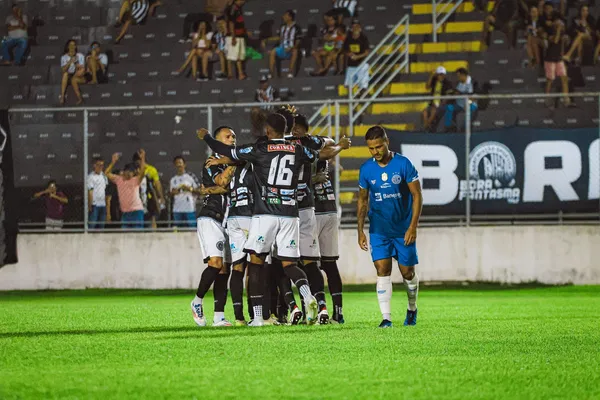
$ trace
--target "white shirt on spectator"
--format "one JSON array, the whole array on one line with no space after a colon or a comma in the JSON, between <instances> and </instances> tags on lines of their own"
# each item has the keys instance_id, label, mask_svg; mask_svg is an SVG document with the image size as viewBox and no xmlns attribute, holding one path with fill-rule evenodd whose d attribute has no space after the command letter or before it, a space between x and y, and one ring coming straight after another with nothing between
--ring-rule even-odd
<instances>
[{"instance_id":1,"label":"white shirt on spectator","mask_svg":"<svg viewBox=\"0 0 600 400\"><path fill-rule=\"evenodd\" d=\"M173 213L188 213L195 212L196 208L196 199L195 195L188 191L182 191L173 196ZM184 185L191 187L195 189L199 188L199 180L193 173L185 172L185 174L173 176L170 181L170 191L177 189Z\"/></svg>"},{"instance_id":2,"label":"white shirt on spectator","mask_svg":"<svg viewBox=\"0 0 600 400\"><path fill-rule=\"evenodd\" d=\"M106 54L105 53L101 53L98 55L98 59L101 64L106 67L108 64L108 58ZM90 56L87 57L91 57L91 54Z\"/></svg>"},{"instance_id":3,"label":"white shirt on spectator","mask_svg":"<svg viewBox=\"0 0 600 400\"><path fill-rule=\"evenodd\" d=\"M26 29L16 29L8 32L8 37L12 39L27 38L28 36ZM20 26L20 21L12 15L11 15L6 18L5 24L9 26ZM22 19L25 24L29 24L26 15L22 15Z\"/></svg>"},{"instance_id":4,"label":"white shirt on spectator","mask_svg":"<svg viewBox=\"0 0 600 400\"><path fill-rule=\"evenodd\" d=\"M77 63L74 63L70 65L67 71L70 74L74 74L76 70L77 65L85 66L85 59L83 55L84 54L78 53L74 56L77 58ZM61 58L61 67L65 66L69 63L71 58L68 54L64 54Z\"/></svg>"},{"instance_id":5,"label":"white shirt on spectator","mask_svg":"<svg viewBox=\"0 0 600 400\"><path fill-rule=\"evenodd\" d=\"M197 48L201 49L205 49L210 48L211 41L213 36L213 32L208 32L206 35L206 40L202 39L199 40L197 44ZM194 33L193 38L194 39L198 38L198 33Z\"/></svg>"},{"instance_id":6,"label":"white shirt on spectator","mask_svg":"<svg viewBox=\"0 0 600 400\"><path fill-rule=\"evenodd\" d=\"M108 184L108 180L104 173L97 174L93 172L88 175L87 183L88 189L93 191L92 196L92 205L98 207L106 207L106 188Z\"/></svg>"}]
</instances>

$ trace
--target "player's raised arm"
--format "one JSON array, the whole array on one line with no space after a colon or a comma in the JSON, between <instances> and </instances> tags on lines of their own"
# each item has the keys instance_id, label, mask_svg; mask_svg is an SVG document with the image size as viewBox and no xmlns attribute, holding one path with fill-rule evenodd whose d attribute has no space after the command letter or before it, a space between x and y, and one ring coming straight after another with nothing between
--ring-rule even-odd
<instances>
[{"instance_id":1,"label":"player's raised arm","mask_svg":"<svg viewBox=\"0 0 600 400\"><path fill-rule=\"evenodd\" d=\"M350 138L343 136L340 140L338 144L328 145L326 144L323 148L319 153L319 159L323 160L327 160L332 158L336 156L343 150L350 148L351 144Z\"/></svg>"},{"instance_id":2,"label":"player's raised arm","mask_svg":"<svg viewBox=\"0 0 600 400\"><path fill-rule=\"evenodd\" d=\"M236 147L228 145L217 140L209 133L207 129L203 128L197 130L197 136L200 140L204 140L206 143L214 152L233 159L237 159L236 154Z\"/></svg>"}]
</instances>

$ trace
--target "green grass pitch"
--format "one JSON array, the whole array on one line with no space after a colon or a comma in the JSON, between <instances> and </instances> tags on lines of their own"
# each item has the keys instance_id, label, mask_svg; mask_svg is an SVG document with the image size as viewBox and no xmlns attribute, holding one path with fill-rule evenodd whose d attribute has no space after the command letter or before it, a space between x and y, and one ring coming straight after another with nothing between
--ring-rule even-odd
<instances>
[{"instance_id":1,"label":"green grass pitch","mask_svg":"<svg viewBox=\"0 0 600 400\"><path fill-rule=\"evenodd\" d=\"M138 399L285 399L355 398L360 399L600 399L600 287L559 287L505 290L446 290L422 288L419 299L419 318L417 327L403 327L406 294L397 286L393 299L395 328L385 330L377 329L380 318L375 291L346 293L344 306L347 323L343 326L314 326L250 328L199 328L194 325L189 307L192 292L110 291L0 293L0 399L46 399L50 398L107 399L133 398ZM206 311L212 319L212 305L209 299ZM232 314L230 302L226 310L228 317Z\"/></svg>"}]
</instances>

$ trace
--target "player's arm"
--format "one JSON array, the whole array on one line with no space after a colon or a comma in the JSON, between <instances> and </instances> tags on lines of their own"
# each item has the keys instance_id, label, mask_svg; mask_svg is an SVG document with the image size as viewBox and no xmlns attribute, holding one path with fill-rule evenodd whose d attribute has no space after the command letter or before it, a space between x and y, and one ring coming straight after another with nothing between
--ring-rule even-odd
<instances>
[{"instance_id":1,"label":"player's arm","mask_svg":"<svg viewBox=\"0 0 600 400\"><path fill-rule=\"evenodd\" d=\"M412 182L408 184L409 189L413 198L412 207L412 217L410 225L405 235L405 245L409 245L415 242L417 235L417 229L422 210L423 201L421 188L420 181L417 179Z\"/></svg>"},{"instance_id":2,"label":"player's arm","mask_svg":"<svg viewBox=\"0 0 600 400\"><path fill-rule=\"evenodd\" d=\"M340 140L338 144L330 145L325 144L325 145L319 154L319 159L323 160L327 160L335 157L342 151L346 149L350 148L351 142L349 138L344 135Z\"/></svg>"},{"instance_id":3,"label":"player's arm","mask_svg":"<svg viewBox=\"0 0 600 400\"><path fill-rule=\"evenodd\" d=\"M218 158L210 156L206 161L204 166L209 167L216 165L226 165L235 164L236 162L237 161L231 159L231 158L223 156Z\"/></svg>"},{"instance_id":4,"label":"player's arm","mask_svg":"<svg viewBox=\"0 0 600 400\"><path fill-rule=\"evenodd\" d=\"M219 186L224 188L228 186L230 183L235 173L236 167L234 166L228 166L224 171L215 176L213 180Z\"/></svg>"},{"instance_id":5,"label":"player's arm","mask_svg":"<svg viewBox=\"0 0 600 400\"><path fill-rule=\"evenodd\" d=\"M214 186L207 188L203 186L201 186L198 191L200 195L219 195L226 194L229 192L226 188L219 186Z\"/></svg>"},{"instance_id":6,"label":"player's arm","mask_svg":"<svg viewBox=\"0 0 600 400\"><path fill-rule=\"evenodd\" d=\"M236 147L227 145L213 138L211 134L204 128L200 128L202 129L197 130L197 136L200 140L204 140L206 143L214 152L233 159L237 159L236 154Z\"/></svg>"},{"instance_id":7,"label":"player's arm","mask_svg":"<svg viewBox=\"0 0 600 400\"><path fill-rule=\"evenodd\" d=\"M359 245L362 250L367 251L368 249L367 239L364 230L364 226L367 213L368 209L368 199L369 191L365 188L359 187L359 192L357 206L358 232L358 241Z\"/></svg>"},{"instance_id":8,"label":"player's arm","mask_svg":"<svg viewBox=\"0 0 600 400\"><path fill-rule=\"evenodd\" d=\"M117 176L117 175L112 174L112 171L116 163L119 159L120 157L118 153L114 153L112 156L111 162L107 167L104 172L106 176L109 180L114 181Z\"/></svg>"}]
</instances>

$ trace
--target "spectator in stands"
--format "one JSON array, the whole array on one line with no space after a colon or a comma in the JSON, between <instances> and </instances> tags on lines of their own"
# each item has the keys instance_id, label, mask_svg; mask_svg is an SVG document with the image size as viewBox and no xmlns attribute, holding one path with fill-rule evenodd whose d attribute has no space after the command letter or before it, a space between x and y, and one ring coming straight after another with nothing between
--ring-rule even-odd
<instances>
[{"instance_id":1,"label":"spectator in stands","mask_svg":"<svg viewBox=\"0 0 600 400\"><path fill-rule=\"evenodd\" d=\"M122 215L123 228L144 228L144 209L140 194L140 187L144 177L143 173L138 173L138 166L134 163L127 164L124 169L121 175L116 175L111 172L120 157L118 153L113 154L111 162L105 171L106 177L115 184L117 188L120 208ZM143 171L145 168L145 151L141 149L139 153L141 162L139 170Z\"/></svg>"},{"instance_id":2,"label":"spectator in stands","mask_svg":"<svg viewBox=\"0 0 600 400\"><path fill-rule=\"evenodd\" d=\"M109 181L107 186L106 197L106 221L109 226L113 228L117 228L121 219L121 215L120 206L117 187L112 181ZM121 171L114 169L112 170L113 175L121 175Z\"/></svg>"},{"instance_id":3,"label":"spectator in stands","mask_svg":"<svg viewBox=\"0 0 600 400\"><path fill-rule=\"evenodd\" d=\"M426 87L434 98L423 112L423 124L426 131L435 131L441 113L445 108L445 101L440 98L443 96L447 96L452 89L452 84L447 78L447 71L443 66L439 66L431 75L426 85Z\"/></svg>"},{"instance_id":4,"label":"spectator in stands","mask_svg":"<svg viewBox=\"0 0 600 400\"><path fill-rule=\"evenodd\" d=\"M108 56L102 52L99 42L93 42L90 48L90 50L86 58L87 73L86 74L86 80L89 84L108 83L108 78L107 70L108 66Z\"/></svg>"},{"instance_id":5,"label":"spectator in stands","mask_svg":"<svg viewBox=\"0 0 600 400\"><path fill-rule=\"evenodd\" d=\"M545 1L543 8L543 14L540 18L540 24L541 35L542 39L547 40L554 30L553 25L555 18L555 13L553 3L550 1Z\"/></svg>"},{"instance_id":6,"label":"spectator in stands","mask_svg":"<svg viewBox=\"0 0 600 400\"><path fill-rule=\"evenodd\" d=\"M244 72L243 66L246 56L246 41L248 34L245 26L245 22L243 14L243 5L245 4L245 0L235 0L231 7L230 6L228 15L229 25L229 32L231 36L228 37L226 41L227 45L227 58L229 61L229 79L233 79L234 63L236 64L238 79L243 80L248 79Z\"/></svg>"},{"instance_id":7,"label":"spectator in stands","mask_svg":"<svg viewBox=\"0 0 600 400\"><path fill-rule=\"evenodd\" d=\"M115 40L115 44L118 44L124 37L132 24L138 25L143 23L146 19L149 13L153 15L156 7L160 6L162 3L159 1L154 1L152 5L148 0L124 0L121 6L118 19L115 27L123 26L118 36Z\"/></svg>"},{"instance_id":8,"label":"spectator in stands","mask_svg":"<svg viewBox=\"0 0 600 400\"><path fill-rule=\"evenodd\" d=\"M543 46L543 41L540 36L540 21L538 8L534 6L530 8L529 15L526 25L526 29L527 41L526 48L529 59L530 65L532 68L541 65L541 50Z\"/></svg>"},{"instance_id":9,"label":"spectator in stands","mask_svg":"<svg viewBox=\"0 0 600 400\"><path fill-rule=\"evenodd\" d=\"M445 111L444 125L446 131L456 130L455 122L457 114L464 111L466 108L464 99L457 99L453 102L446 104ZM458 82L455 89L448 92L448 94L462 95L474 93L473 81L466 68L460 68L456 71ZM469 98L468 102L470 107L471 117L472 118L477 109L477 103Z\"/></svg>"},{"instance_id":10,"label":"spectator in stands","mask_svg":"<svg viewBox=\"0 0 600 400\"><path fill-rule=\"evenodd\" d=\"M171 178L170 183L170 193L173 199L173 219L175 222L175 226L182 227L194 227L196 224L196 196L200 194L200 184L198 178L192 173L186 171L186 164L183 156L177 156L174 160L174 165L176 169L176 175Z\"/></svg>"},{"instance_id":11,"label":"spectator in stands","mask_svg":"<svg viewBox=\"0 0 600 400\"><path fill-rule=\"evenodd\" d=\"M107 208L108 204L107 199L107 192L108 180L104 172L104 162L101 157L94 158L93 171L89 174L87 179L88 195L88 213L89 229L103 229L105 224L107 213Z\"/></svg>"},{"instance_id":12,"label":"spectator in stands","mask_svg":"<svg viewBox=\"0 0 600 400\"><path fill-rule=\"evenodd\" d=\"M330 15L324 15L325 25L321 32L321 47L313 51L312 55L316 62L318 70L310 74L313 76L322 76L326 75L331 65L337 61L338 52L336 50L336 42L337 32L338 32L335 18Z\"/></svg>"},{"instance_id":13,"label":"spectator in stands","mask_svg":"<svg viewBox=\"0 0 600 400\"><path fill-rule=\"evenodd\" d=\"M519 22L518 15L518 7L517 0L497 0L491 13L486 18L484 22L481 43L481 49L484 50L490 45L491 30L496 30L505 33L508 39L509 46L514 47L515 29Z\"/></svg>"},{"instance_id":14,"label":"spectator in stands","mask_svg":"<svg viewBox=\"0 0 600 400\"><path fill-rule=\"evenodd\" d=\"M270 51L269 64L270 73L269 78L275 75L276 63L277 59L284 60L290 60L290 66L288 76L288 78L293 78L295 74L297 61L299 53L300 38L301 34L301 28L295 23L295 12L292 10L287 10L282 17L284 23L281 26L279 30L279 45Z\"/></svg>"},{"instance_id":15,"label":"spectator in stands","mask_svg":"<svg viewBox=\"0 0 600 400\"><path fill-rule=\"evenodd\" d=\"M226 39L228 35L227 28L227 22L224 18L220 18L217 23L217 31L214 33L212 47L213 61L219 61L221 69L215 74L216 80L221 80L225 78L228 74L228 66L226 57L227 55L227 50Z\"/></svg>"},{"instance_id":16,"label":"spectator in stands","mask_svg":"<svg viewBox=\"0 0 600 400\"><path fill-rule=\"evenodd\" d=\"M23 11L18 5L14 4L12 7L12 14L6 18L6 23L8 34L2 43L1 47L2 63L4 65L20 65L24 62L23 58L28 46L28 35L27 31L28 25L28 20L26 15L23 15ZM14 58L11 62L10 52L14 51Z\"/></svg>"},{"instance_id":17,"label":"spectator in stands","mask_svg":"<svg viewBox=\"0 0 600 400\"><path fill-rule=\"evenodd\" d=\"M594 33L595 22L594 18L589 13L589 9L587 5L582 5L579 10L579 13L577 17L573 18L570 35L572 42L569 51L565 54L563 58L566 62L570 62L574 52L577 51L576 62L581 63L583 59L584 49L586 47L591 48L593 45L595 31Z\"/></svg>"},{"instance_id":18,"label":"spectator in stands","mask_svg":"<svg viewBox=\"0 0 600 400\"><path fill-rule=\"evenodd\" d=\"M357 16L358 0L332 0L332 4L333 8L326 14L333 16L336 20L337 24L342 24L345 18L353 18Z\"/></svg>"},{"instance_id":19,"label":"spectator in stands","mask_svg":"<svg viewBox=\"0 0 600 400\"><path fill-rule=\"evenodd\" d=\"M256 101L261 103L268 104L276 101L277 92L276 91L269 82L268 76L262 76L260 80L260 87L256 90L256 94L255 99ZM266 109L270 109L269 105L260 108Z\"/></svg>"},{"instance_id":20,"label":"spectator in stands","mask_svg":"<svg viewBox=\"0 0 600 400\"><path fill-rule=\"evenodd\" d=\"M151 222L151 225L154 230L157 226L157 217L160 216L161 211L166 208L164 194L158 170L153 166L144 161L145 168L141 169L141 158L139 153L134 153L132 159L133 163L139 167L143 174L141 186L141 196L144 207L144 210Z\"/></svg>"},{"instance_id":21,"label":"spectator in stands","mask_svg":"<svg viewBox=\"0 0 600 400\"><path fill-rule=\"evenodd\" d=\"M77 98L77 105L83 104L83 101L79 86L80 85L85 83L85 59L82 53L78 52L77 44L74 40L70 40L65 44L64 53L61 59L62 78L61 87L60 104L63 105L66 99L66 91L69 84L73 87L73 90Z\"/></svg>"},{"instance_id":22,"label":"spectator in stands","mask_svg":"<svg viewBox=\"0 0 600 400\"><path fill-rule=\"evenodd\" d=\"M200 13L191 13L187 14L184 20L182 37L180 39L178 43L191 42L190 34L192 31L193 27L203 21L209 23L214 23L219 20L223 20L226 22L228 8L230 8L234 0L206 0L205 5L204 12Z\"/></svg>"},{"instance_id":23,"label":"spectator in stands","mask_svg":"<svg viewBox=\"0 0 600 400\"><path fill-rule=\"evenodd\" d=\"M64 208L68 203L68 197L62 192L58 191L56 181L51 179L48 183L47 188L43 191L35 193L33 197L34 199L38 199L44 196L46 213L45 224L47 230L59 230L63 228Z\"/></svg>"},{"instance_id":24,"label":"spectator in stands","mask_svg":"<svg viewBox=\"0 0 600 400\"><path fill-rule=\"evenodd\" d=\"M546 83L546 93L550 93L554 81L556 77L560 78L562 86L562 92L564 93L565 97L564 101L566 106L571 106L571 101L568 95L568 78L562 52L563 50L562 36L564 31L564 24L558 15L555 15L553 25L553 29L551 33L548 37L548 44L545 56L545 61L544 65L547 82ZM554 100L550 98L550 104L554 105Z\"/></svg>"},{"instance_id":25,"label":"spectator in stands","mask_svg":"<svg viewBox=\"0 0 600 400\"><path fill-rule=\"evenodd\" d=\"M212 40L213 34L208 27L206 22L200 22L197 31L193 36L192 47L186 60L177 72L179 74L183 73L191 62L192 66L192 79L196 79L199 81L204 81L208 80L208 62L210 57L212 57ZM198 78L198 59L202 59L202 75Z\"/></svg>"},{"instance_id":26,"label":"spectator in stands","mask_svg":"<svg viewBox=\"0 0 600 400\"><path fill-rule=\"evenodd\" d=\"M346 66L345 86L351 89L356 84L362 89L368 89L370 77L369 74L369 65L362 62L370 54L369 41L362 31L361 23L355 19L352 24L352 32L347 37L344 43L343 50L345 54Z\"/></svg>"}]
</instances>

